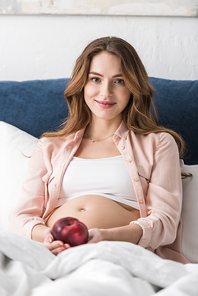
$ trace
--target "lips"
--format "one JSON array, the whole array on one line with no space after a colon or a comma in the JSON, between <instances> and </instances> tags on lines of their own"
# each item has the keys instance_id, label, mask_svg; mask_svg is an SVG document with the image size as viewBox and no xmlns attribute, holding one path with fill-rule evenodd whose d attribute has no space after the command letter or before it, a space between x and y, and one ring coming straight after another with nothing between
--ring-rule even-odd
<instances>
[{"instance_id":1,"label":"lips","mask_svg":"<svg viewBox=\"0 0 198 296\"><path fill-rule=\"evenodd\" d=\"M96 99L97 104L102 108L104 109L108 109L112 107L116 104L115 102L105 101L97 101Z\"/></svg>"}]
</instances>

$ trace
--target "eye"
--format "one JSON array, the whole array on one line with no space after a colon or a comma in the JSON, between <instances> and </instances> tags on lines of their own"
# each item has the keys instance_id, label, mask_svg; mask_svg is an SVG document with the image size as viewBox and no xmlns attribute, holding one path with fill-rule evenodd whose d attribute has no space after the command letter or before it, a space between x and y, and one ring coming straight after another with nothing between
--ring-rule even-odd
<instances>
[{"instance_id":1,"label":"eye","mask_svg":"<svg viewBox=\"0 0 198 296\"><path fill-rule=\"evenodd\" d=\"M96 82L96 83L101 81L100 78L96 77L92 77L91 80L91 81Z\"/></svg>"},{"instance_id":2,"label":"eye","mask_svg":"<svg viewBox=\"0 0 198 296\"><path fill-rule=\"evenodd\" d=\"M116 84L119 84L124 85L124 80L122 79L117 79L113 82Z\"/></svg>"}]
</instances>

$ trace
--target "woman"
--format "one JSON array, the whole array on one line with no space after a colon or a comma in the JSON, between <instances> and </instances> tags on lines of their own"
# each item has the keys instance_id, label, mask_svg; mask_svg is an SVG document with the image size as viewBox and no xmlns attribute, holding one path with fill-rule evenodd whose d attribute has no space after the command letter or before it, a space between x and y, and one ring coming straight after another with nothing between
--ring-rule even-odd
<instances>
[{"instance_id":1,"label":"woman","mask_svg":"<svg viewBox=\"0 0 198 296\"><path fill-rule=\"evenodd\" d=\"M71 80L65 92L65 97L69 107L70 114L66 122L58 132L44 134L38 143L31 159L27 177L23 187L23 193L19 204L12 212L10 216L10 230L43 243L53 254L57 254L71 246L60 241L55 241L51 233L52 226L59 219L66 216L73 216L86 224L89 230L89 243L94 243L102 240L123 241L134 243L146 248L158 254L162 257L182 262L187 262L181 253L180 233L181 233L180 221L182 198L182 190L179 154L182 155L184 144L182 140L177 134L158 125L155 110L152 101L153 91L143 64L133 47L124 40L114 37L107 37L94 40L88 45L77 60ZM155 117L152 116L151 106Z\"/></svg>"}]
</instances>

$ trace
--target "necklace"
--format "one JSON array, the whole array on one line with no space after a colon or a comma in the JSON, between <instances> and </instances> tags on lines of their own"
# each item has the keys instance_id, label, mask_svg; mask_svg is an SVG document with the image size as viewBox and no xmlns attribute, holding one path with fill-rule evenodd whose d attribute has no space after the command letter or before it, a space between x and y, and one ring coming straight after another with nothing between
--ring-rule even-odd
<instances>
[{"instance_id":1,"label":"necklace","mask_svg":"<svg viewBox=\"0 0 198 296\"><path fill-rule=\"evenodd\" d=\"M92 144L93 143L97 141L101 141L106 139L109 138L115 134L113 134L109 136L108 137L96 140L94 140L90 137L87 139L91 140Z\"/></svg>"}]
</instances>

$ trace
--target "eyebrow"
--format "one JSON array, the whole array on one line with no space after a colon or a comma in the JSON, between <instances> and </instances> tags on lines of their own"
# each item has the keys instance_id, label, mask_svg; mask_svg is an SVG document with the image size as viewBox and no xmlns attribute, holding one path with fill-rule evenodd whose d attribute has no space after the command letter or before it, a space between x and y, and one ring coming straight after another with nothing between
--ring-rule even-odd
<instances>
[{"instance_id":1,"label":"eyebrow","mask_svg":"<svg viewBox=\"0 0 198 296\"><path fill-rule=\"evenodd\" d=\"M98 76L102 77L104 76L99 73L95 72L91 71L93 72L89 72L89 74L97 75ZM113 78L120 77L122 77L122 74L117 74L113 76Z\"/></svg>"}]
</instances>

